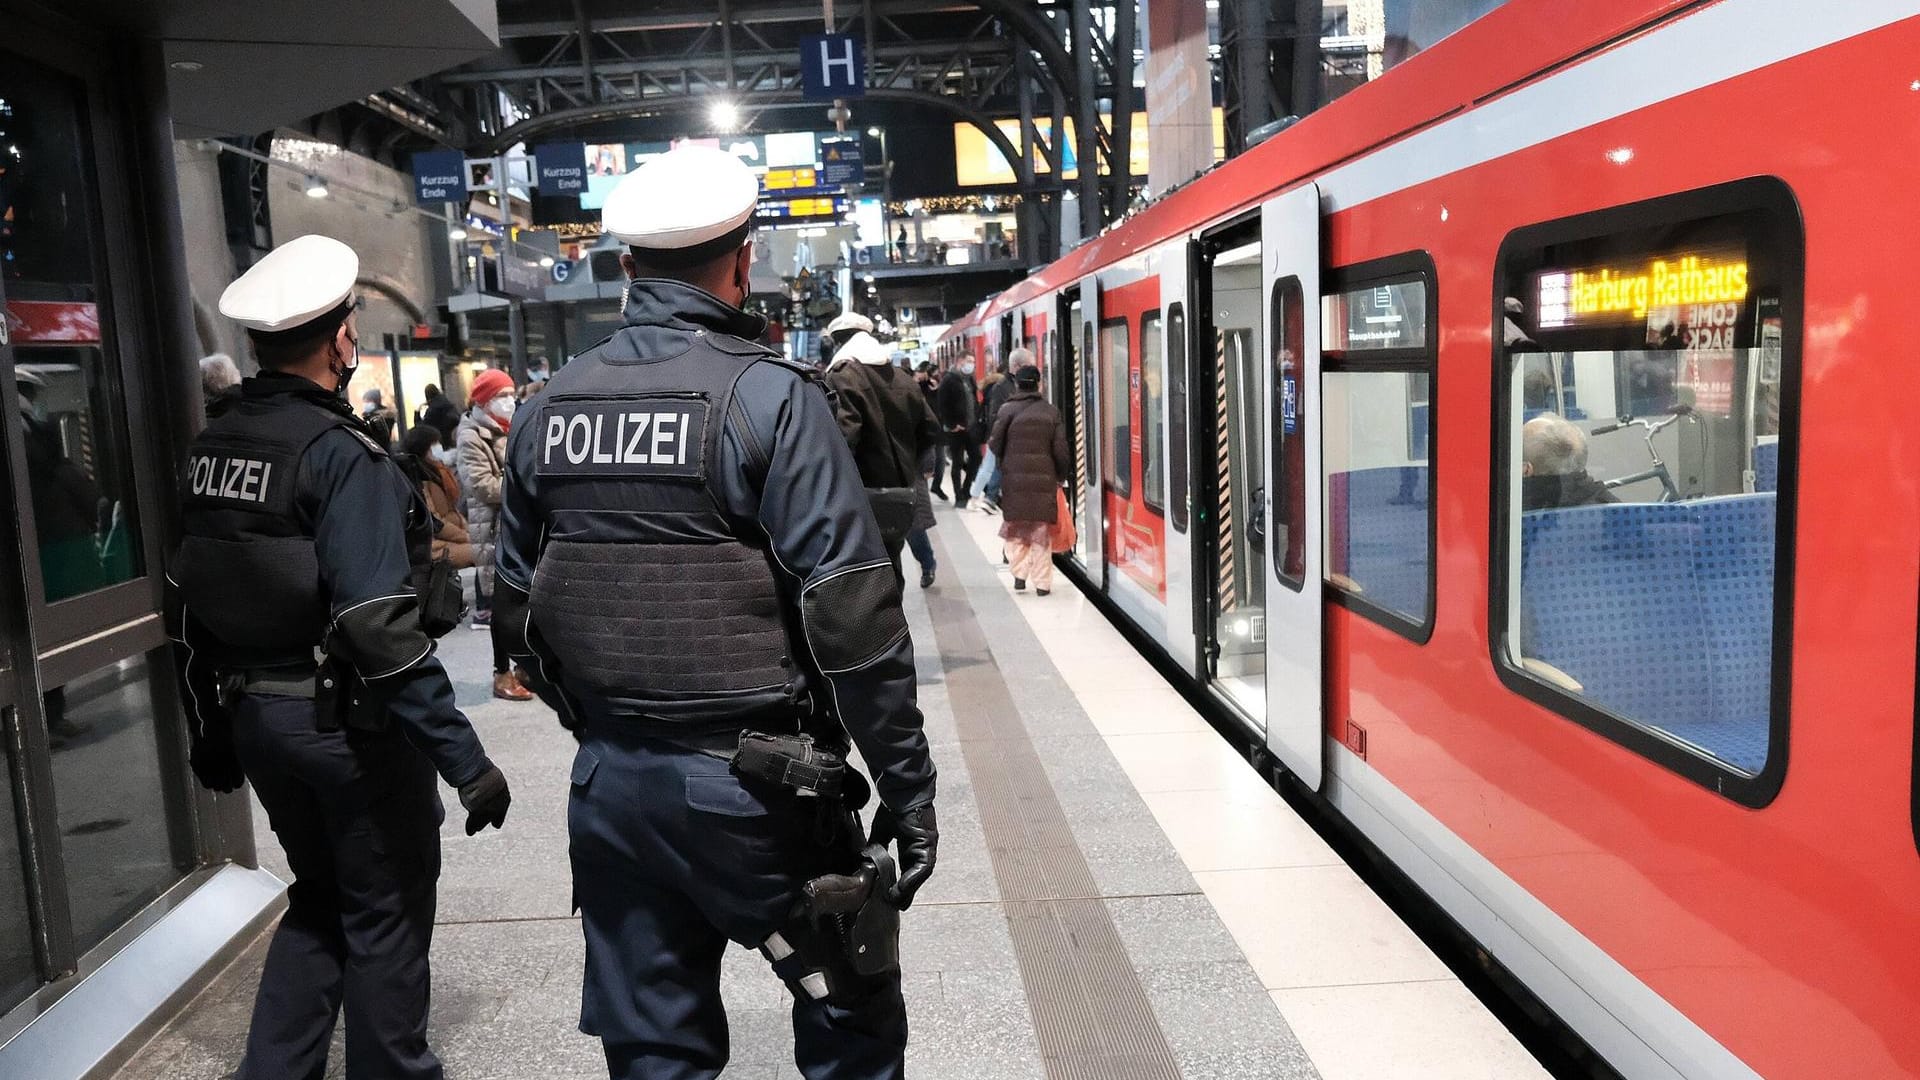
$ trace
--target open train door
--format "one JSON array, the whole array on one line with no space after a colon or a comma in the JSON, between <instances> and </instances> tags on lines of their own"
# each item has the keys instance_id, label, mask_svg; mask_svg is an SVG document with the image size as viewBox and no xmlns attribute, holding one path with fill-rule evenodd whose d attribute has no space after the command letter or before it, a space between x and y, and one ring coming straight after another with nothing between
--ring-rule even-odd
<instances>
[{"instance_id":1,"label":"open train door","mask_svg":"<svg viewBox=\"0 0 1920 1080\"><path fill-rule=\"evenodd\" d=\"M1267 745L1283 765L1309 788L1319 789L1324 771L1323 606L1320 380L1320 196L1316 185L1309 184L1264 204L1261 214L1269 402L1269 482L1265 501L1269 552L1267 566Z\"/></svg>"},{"instance_id":2,"label":"open train door","mask_svg":"<svg viewBox=\"0 0 1920 1080\"><path fill-rule=\"evenodd\" d=\"M1074 470L1082 500L1076 510L1078 537L1076 553L1091 580L1106 589L1104 495L1100 449L1099 389L1103 358L1099 354L1099 299L1098 278L1090 275L1080 283L1076 325L1071 328L1076 338L1075 398L1072 404L1075 414Z\"/></svg>"}]
</instances>

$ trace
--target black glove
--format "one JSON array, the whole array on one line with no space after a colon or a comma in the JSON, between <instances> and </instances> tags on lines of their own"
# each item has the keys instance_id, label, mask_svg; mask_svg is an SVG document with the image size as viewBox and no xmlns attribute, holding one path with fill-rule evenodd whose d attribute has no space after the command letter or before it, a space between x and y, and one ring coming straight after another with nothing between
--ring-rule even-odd
<instances>
[{"instance_id":1,"label":"black glove","mask_svg":"<svg viewBox=\"0 0 1920 1080\"><path fill-rule=\"evenodd\" d=\"M190 753L190 766L196 778L203 787L216 792L229 793L238 789L244 781L245 777L230 738L222 736L194 738Z\"/></svg>"},{"instance_id":2,"label":"black glove","mask_svg":"<svg viewBox=\"0 0 1920 1080\"><path fill-rule=\"evenodd\" d=\"M458 792L461 803L468 814L465 826L466 835L472 836L489 824L497 829L502 826L511 802L511 795L506 777L498 767L491 765L480 776L460 787Z\"/></svg>"},{"instance_id":3,"label":"black glove","mask_svg":"<svg viewBox=\"0 0 1920 1080\"><path fill-rule=\"evenodd\" d=\"M890 898L898 909L903 911L910 907L915 894L932 873L937 859L938 831L933 804L929 802L909 811L898 813L883 805L875 813L870 842L884 845L895 840L898 844L899 878Z\"/></svg>"}]
</instances>

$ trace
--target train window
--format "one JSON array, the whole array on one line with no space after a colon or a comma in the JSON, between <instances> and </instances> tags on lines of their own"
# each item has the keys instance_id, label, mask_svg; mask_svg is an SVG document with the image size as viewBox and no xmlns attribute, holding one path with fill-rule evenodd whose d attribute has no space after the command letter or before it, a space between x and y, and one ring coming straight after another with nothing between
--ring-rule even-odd
<instances>
[{"instance_id":1,"label":"train window","mask_svg":"<svg viewBox=\"0 0 1920 1080\"><path fill-rule=\"evenodd\" d=\"M1176 532L1185 533L1189 526L1189 487L1187 326L1184 305L1177 301L1168 308L1166 341L1167 359L1167 390L1169 402L1169 454L1171 523Z\"/></svg>"},{"instance_id":2,"label":"train window","mask_svg":"<svg viewBox=\"0 0 1920 1080\"><path fill-rule=\"evenodd\" d=\"M1130 380L1132 371L1128 323L1124 318L1102 322L1099 357L1101 397L1099 406L1102 429L1102 450L1105 482L1113 493L1122 498L1130 497L1132 485L1132 430Z\"/></svg>"},{"instance_id":3,"label":"train window","mask_svg":"<svg viewBox=\"0 0 1920 1080\"><path fill-rule=\"evenodd\" d=\"M1803 240L1792 194L1776 180L1756 179L1521 230L1503 246L1497 283L1502 331L1496 409L1493 646L1503 680L1522 693L1746 805L1762 805L1777 792L1785 765L1795 411Z\"/></svg>"},{"instance_id":4,"label":"train window","mask_svg":"<svg viewBox=\"0 0 1920 1080\"><path fill-rule=\"evenodd\" d=\"M1140 383L1141 389L1141 452L1142 500L1151 511L1164 515L1165 507L1166 460L1165 367L1160 312L1154 310L1143 314L1140 325L1141 355Z\"/></svg>"},{"instance_id":5,"label":"train window","mask_svg":"<svg viewBox=\"0 0 1920 1080\"><path fill-rule=\"evenodd\" d=\"M1305 458L1300 419L1312 405L1306 400L1311 388L1298 375L1298 364L1304 350L1304 297L1299 279L1290 276L1275 283L1272 295L1273 367L1271 374L1273 401L1272 413L1278 422L1272 428L1273 474L1279 486L1272 503L1273 524L1272 537L1274 565L1279 582L1298 593L1305 585Z\"/></svg>"},{"instance_id":6,"label":"train window","mask_svg":"<svg viewBox=\"0 0 1920 1080\"><path fill-rule=\"evenodd\" d=\"M1406 255L1347 269L1331 276L1322 303L1322 387L1325 574L1332 600L1419 643L1431 635L1434 585L1431 443L1434 424L1430 385L1435 356L1431 262L1423 255Z\"/></svg>"}]
</instances>

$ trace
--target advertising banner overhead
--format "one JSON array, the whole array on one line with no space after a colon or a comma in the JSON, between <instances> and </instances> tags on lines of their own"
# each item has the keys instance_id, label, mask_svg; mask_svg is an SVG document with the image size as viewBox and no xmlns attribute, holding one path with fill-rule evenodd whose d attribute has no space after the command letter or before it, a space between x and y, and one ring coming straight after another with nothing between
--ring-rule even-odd
<instances>
[{"instance_id":1,"label":"advertising banner overhead","mask_svg":"<svg viewBox=\"0 0 1920 1080\"><path fill-rule=\"evenodd\" d=\"M1211 70L1208 58L1207 12L1204 0L1143 0L1142 9L1146 24L1146 108L1154 145L1148 176L1148 190L1158 194L1205 171L1215 161L1211 100Z\"/></svg>"}]
</instances>

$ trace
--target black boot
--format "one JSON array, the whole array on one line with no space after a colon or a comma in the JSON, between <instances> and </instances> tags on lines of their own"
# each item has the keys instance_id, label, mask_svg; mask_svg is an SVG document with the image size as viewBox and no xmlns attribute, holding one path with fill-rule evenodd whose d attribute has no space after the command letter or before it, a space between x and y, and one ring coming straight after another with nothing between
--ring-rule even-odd
<instances>
[{"instance_id":1,"label":"black boot","mask_svg":"<svg viewBox=\"0 0 1920 1080\"><path fill-rule=\"evenodd\" d=\"M1026 588L1026 583L1025 579L1016 577L1014 580L1014 590L1017 592L1024 592Z\"/></svg>"}]
</instances>

